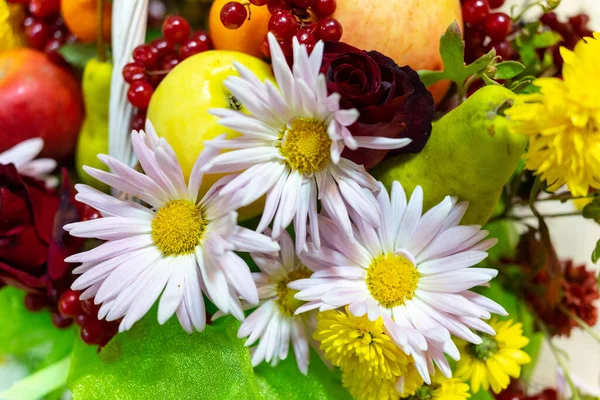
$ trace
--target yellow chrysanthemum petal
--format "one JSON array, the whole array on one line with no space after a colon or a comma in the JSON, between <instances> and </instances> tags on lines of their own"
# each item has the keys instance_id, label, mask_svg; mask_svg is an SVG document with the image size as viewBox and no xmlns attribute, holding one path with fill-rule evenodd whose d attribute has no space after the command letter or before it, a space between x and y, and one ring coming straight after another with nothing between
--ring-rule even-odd
<instances>
[{"instance_id":1,"label":"yellow chrysanthemum petal","mask_svg":"<svg viewBox=\"0 0 600 400\"><path fill-rule=\"evenodd\" d=\"M482 344L478 345L469 344L462 341L458 343L461 353L461 358L457 365L455 377L470 381L471 390L474 394L481 389L487 390L491 387L493 392L498 393L508 387L511 377L518 378L521 372L521 366L530 362L530 357L520 349L530 341L523 335L522 324L514 323L510 320L504 321L491 320L489 324L497 333L495 337L484 335Z\"/></svg>"},{"instance_id":2,"label":"yellow chrysanthemum petal","mask_svg":"<svg viewBox=\"0 0 600 400\"><path fill-rule=\"evenodd\" d=\"M586 196L590 187L600 189L600 75L596 72L600 61L600 34L595 33L593 38L584 38L578 43L573 51L561 49L564 62L562 80L557 78L540 78L534 82L540 89L540 93L521 96L525 103L515 105L505 113L516 122L514 130L530 136L530 143L526 158L526 168L533 170L547 182L550 190L556 190L566 183L573 196Z\"/></svg>"},{"instance_id":3,"label":"yellow chrysanthemum petal","mask_svg":"<svg viewBox=\"0 0 600 400\"><path fill-rule=\"evenodd\" d=\"M21 30L21 24L24 17L24 13L22 7L17 4L7 4L6 0L0 0L0 52L23 46L24 42Z\"/></svg>"}]
</instances>

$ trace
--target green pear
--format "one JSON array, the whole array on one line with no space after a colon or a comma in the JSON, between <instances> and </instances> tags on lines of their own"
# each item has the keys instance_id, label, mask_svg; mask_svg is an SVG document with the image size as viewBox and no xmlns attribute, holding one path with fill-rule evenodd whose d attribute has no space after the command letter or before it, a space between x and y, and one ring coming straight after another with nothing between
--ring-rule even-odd
<instances>
[{"instance_id":1,"label":"green pear","mask_svg":"<svg viewBox=\"0 0 600 400\"><path fill-rule=\"evenodd\" d=\"M108 154L108 124L109 108L110 86L113 66L109 63L91 59L86 65L83 74L82 89L86 114L80 133L77 145L75 163L78 176L82 182L104 191L108 191L108 186L96 180L83 171L82 166L86 165L103 170L109 170L97 157L98 154Z\"/></svg>"},{"instance_id":2,"label":"green pear","mask_svg":"<svg viewBox=\"0 0 600 400\"><path fill-rule=\"evenodd\" d=\"M429 140L423 151L417 154L407 154L387 159L370 172L390 190L394 180L398 180L409 194L419 184L424 192L424 209L428 209L440 202L447 194L470 202L469 208L462 221L463 224L483 224L488 221L501 195L503 187L508 181L516 168L528 142L527 136L510 132L511 121L502 113L506 108L519 101L517 95L501 86L486 86L478 91L458 107L433 124L433 130Z\"/></svg>"}]
</instances>

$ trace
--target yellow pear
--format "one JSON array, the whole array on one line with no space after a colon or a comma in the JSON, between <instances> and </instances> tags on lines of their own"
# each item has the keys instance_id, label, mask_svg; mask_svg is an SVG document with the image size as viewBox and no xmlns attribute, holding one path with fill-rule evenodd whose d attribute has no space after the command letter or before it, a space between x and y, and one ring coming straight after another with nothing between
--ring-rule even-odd
<instances>
[{"instance_id":1,"label":"yellow pear","mask_svg":"<svg viewBox=\"0 0 600 400\"><path fill-rule=\"evenodd\" d=\"M507 183L517 166L527 144L527 137L510 132L511 121L501 112L513 103L519 101L514 93L500 86L486 86L478 91L458 107L433 124L433 129L430 139L422 152L412 155L402 155L384 161L370 172L390 190L393 181L398 180L409 193L418 185L422 186L424 193L424 208L429 209L448 195L471 202L469 208L463 219L462 224L484 224L489 218L502 193L503 186Z\"/></svg>"},{"instance_id":2,"label":"yellow pear","mask_svg":"<svg viewBox=\"0 0 600 400\"><path fill-rule=\"evenodd\" d=\"M236 132L217 123L218 119L207 111L212 108L227 108L244 110L241 105L229 92L222 82L228 77L238 74L232 63L236 61L249 69L262 81L273 78L270 66L257 58L235 51L214 50L201 53L188 58L172 70L159 85L152 97L147 116L154 126L158 135L165 138L174 149L187 179L198 156L204 148L204 142L225 133L229 139L240 135ZM264 202L260 200L253 204L238 211L240 220L249 219L262 213ZM202 195L223 175L214 174L205 176L200 191Z\"/></svg>"}]
</instances>

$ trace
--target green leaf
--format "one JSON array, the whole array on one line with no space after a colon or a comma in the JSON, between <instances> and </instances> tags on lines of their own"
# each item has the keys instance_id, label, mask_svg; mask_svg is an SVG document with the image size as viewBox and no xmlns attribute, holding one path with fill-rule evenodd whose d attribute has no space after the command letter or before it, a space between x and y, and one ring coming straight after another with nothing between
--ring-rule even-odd
<instances>
[{"instance_id":1,"label":"green leaf","mask_svg":"<svg viewBox=\"0 0 600 400\"><path fill-rule=\"evenodd\" d=\"M591 219L596 219L600 218L600 196L595 196L597 197L594 197L593 201L586 205L583 209L582 213L584 217L584 218Z\"/></svg>"},{"instance_id":2,"label":"green leaf","mask_svg":"<svg viewBox=\"0 0 600 400\"><path fill-rule=\"evenodd\" d=\"M506 220L499 220L494 222L490 223L485 226L485 229L489 231L489 238L498 238L498 243L490 249L488 251L490 261L497 261L503 258L513 258L515 255L516 249L519 239L519 234L514 224Z\"/></svg>"},{"instance_id":3,"label":"green leaf","mask_svg":"<svg viewBox=\"0 0 600 400\"><path fill-rule=\"evenodd\" d=\"M67 356L62 360L47 367L14 383L10 388L0 393L0 399L7 400L38 400L65 386L67 377L69 370L71 357Z\"/></svg>"},{"instance_id":4,"label":"green leaf","mask_svg":"<svg viewBox=\"0 0 600 400\"><path fill-rule=\"evenodd\" d=\"M96 57L96 46L92 44L72 43L74 44L66 44L60 47L58 51L67 62L72 65L80 69L83 69L89 60Z\"/></svg>"},{"instance_id":5,"label":"green leaf","mask_svg":"<svg viewBox=\"0 0 600 400\"><path fill-rule=\"evenodd\" d=\"M494 400L494 396L488 391L481 389L470 397L469 400Z\"/></svg>"},{"instance_id":6,"label":"green leaf","mask_svg":"<svg viewBox=\"0 0 600 400\"><path fill-rule=\"evenodd\" d=\"M261 399L270 400L328 400L351 400L351 396L342 388L338 369L332 371L323 363L315 353L311 352L310 366L306 376L299 372L294 356L290 356L275 367L263 363L255 368L256 378L261 394Z\"/></svg>"},{"instance_id":7,"label":"green leaf","mask_svg":"<svg viewBox=\"0 0 600 400\"><path fill-rule=\"evenodd\" d=\"M526 69L525 65L515 61L507 61L495 65L496 71L494 75L494 79L512 79L520 74Z\"/></svg>"},{"instance_id":8,"label":"green leaf","mask_svg":"<svg viewBox=\"0 0 600 400\"><path fill-rule=\"evenodd\" d=\"M481 77L487 86L493 85L498 86L500 86L500 84L492 79L488 76L486 74L482 74Z\"/></svg>"},{"instance_id":9,"label":"green leaf","mask_svg":"<svg viewBox=\"0 0 600 400\"><path fill-rule=\"evenodd\" d=\"M53 325L50 313L46 311L42 311L35 313L27 311L24 305L24 299L25 293L21 290L10 287L5 287L0 292L0 355L11 355L26 366L32 372L53 364L70 354L73 344L76 331L73 327L62 330L57 328Z\"/></svg>"},{"instance_id":10,"label":"green leaf","mask_svg":"<svg viewBox=\"0 0 600 400\"><path fill-rule=\"evenodd\" d=\"M113 399L118 398L131 400L142 399L261 399L251 364L249 351L237 336L239 324L231 317L220 318L215 324L207 326L204 332L190 335L183 330L175 317L162 326L157 325L155 308L128 332L118 334L97 356L95 348L78 341L75 346L67 386L72 390L75 400Z\"/></svg>"},{"instance_id":11,"label":"green leaf","mask_svg":"<svg viewBox=\"0 0 600 400\"><path fill-rule=\"evenodd\" d=\"M536 49L542 48L546 48L554 46L562 41L562 36L554 31L547 31L542 33L536 34L532 37L531 44Z\"/></svg>"},{"instance_id":12,"label":"green leaf","mask_svg":"<svg viewBox=\"0 0 600 400\"><path fill-rule=\"evenodd\" d=\"M461 88L467 79L471 76L483 71L494 59L496 54L494 49L471 64L467 66L464 61L465 46L458 23L455 20L448 28L444 35L442 35L440 42L440 52L444 66L444 71L419 71L420 78L425 85L429 86L441 80L451 80Z\"/></svg>"},{"instance_id":13,"label":"green leaf","mask_svg":"<svg viewBox=\"0 0 600 400\"><path fill-rule=\"evenodd\" d=\"M592 254L592 261L594 264L597 263L600 258L600 239L597 243L595 248ZM600 280L600 277L599 278Z\"/></svg>"}]
</instances>

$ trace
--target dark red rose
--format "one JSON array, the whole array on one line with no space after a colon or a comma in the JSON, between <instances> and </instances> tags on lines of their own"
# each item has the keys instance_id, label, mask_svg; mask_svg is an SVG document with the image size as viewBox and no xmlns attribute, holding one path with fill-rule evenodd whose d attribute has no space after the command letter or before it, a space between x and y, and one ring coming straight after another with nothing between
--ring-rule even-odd
<instances>
[{"instance_id":1,"label":"dark red rose","mask_svg":"<svg viewBox=\"0 0 600 400\"><path fill-rule=\"evenodd\" d=\"M68 176L63 170L63 183L60 193L46 188L42 182L26 177L20 176L13 165L0 165L0 281L6 284L41 293L45 293L51 298L55 297L71 284L71 266L64 262L64 258L79 251L84 243L82 239L72 237L63 230L63 226L68 223L79 221L82 204L75 201Z\"/></svg>"},{"instance_id":2,"label":"dark red rose","mask_svg":"<svg viewBox=\"0 0 600 400\"><path fill-rule=\"evenodd\" d=\"M36 290L43 290L46 286L46 262L48 258L48 249L52 235L54 218L59 204L59 197L55 191L46 189L43 183L30 178L20 176L13 165L0 165L0 280L10 285Z\"/></svg>"},{"instance_id":3,"label":"dark red rose","mask_svg":"<svg viewBox=\"0 0 600 400\"><path fill-rule=\"evenodd\" d=\"M367 52L344 43L326 42L321 71L325 75L329 93L337 93L341 95L340 106L344 109L356 108L360 113L360 119L349 128L355 136L378 136L391 138L406 137L412 139L412 143L393 153L417 153L423 149L431 133L435 109L433 97L420 80L417 73L408 66L400 67L390 58L376 51ZM343 156L350 159L358 164L362 164L368 169L373 167L384 159L388 151L361 148L355 151L345 149Z\"/></svg>"}]
</instances>

